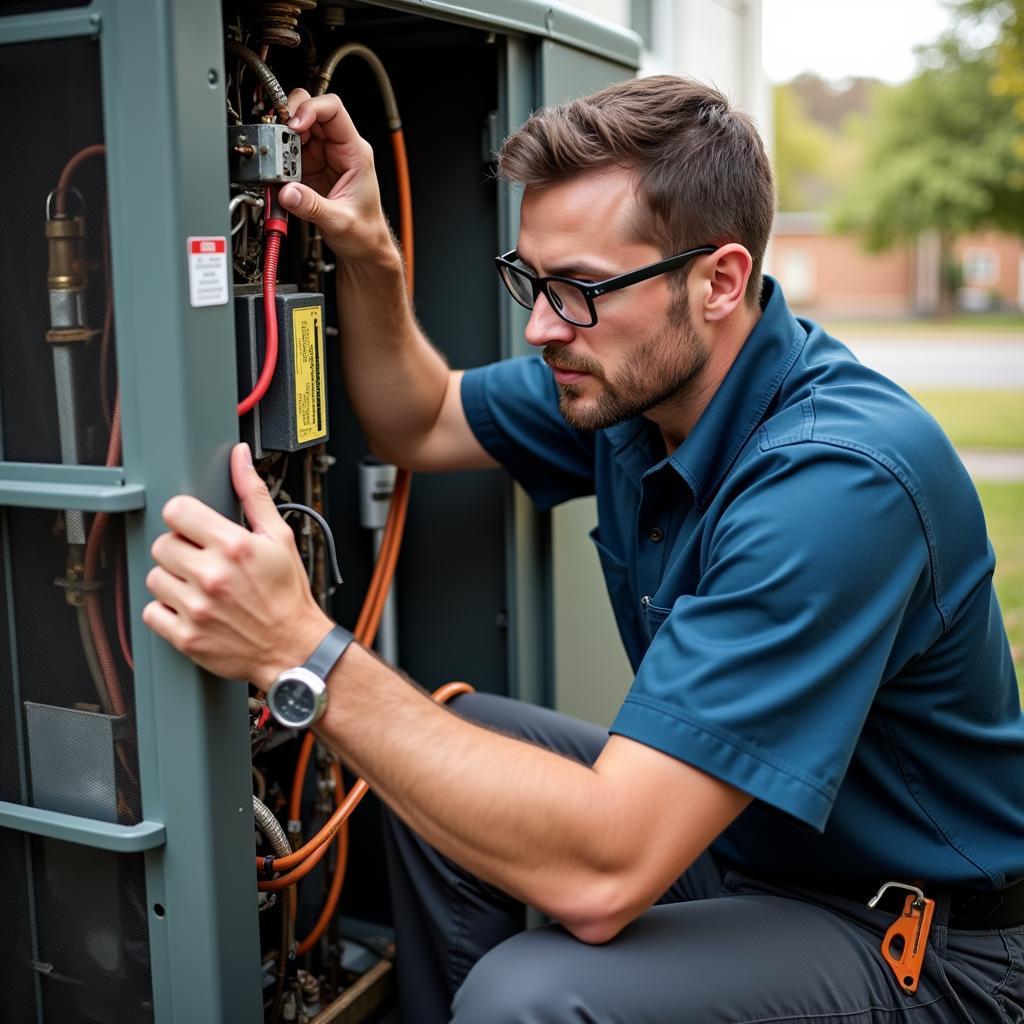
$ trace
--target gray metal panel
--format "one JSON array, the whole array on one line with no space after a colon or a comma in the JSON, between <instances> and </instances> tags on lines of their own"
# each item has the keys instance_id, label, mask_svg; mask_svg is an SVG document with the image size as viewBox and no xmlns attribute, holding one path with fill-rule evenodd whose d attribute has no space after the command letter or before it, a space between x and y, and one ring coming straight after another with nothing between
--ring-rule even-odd
<instances>
[{"instance_id":1,"label":"gray metal panel","mask_svg":"<svg viewBox=\"0 0 1024 1024\"><path fill-rule=\"evenodd\" d=\"M633 70L640 66L641 38L630 30L591 18L556 0L461 0L457 4L446 0L378 0L380 6L455 22L478 28L540 36L556 42L606 59Z\"/></svg>"},{"instance_id":2,"label":"gray metal panel","mask_svg":"<svg viewBox=\"0 0 1024 1024\"><path fill-rule=\"evenodd\" d=\"M124 733L125 718L80 709L48 705L27 701L25 707L33 806L39 808L116 823L118 819L115 743Z\"/></svg>"},{"instance_id":3,"label":"gray metal panel","mask_svg":"<svg viewBox=\"0 0 1024 1024\"><path fill-rule=\"evenodd\" d=\"M16 829L27 834L41 836L120 853L132 853L155 849L163 845L166 839L166 831L163 823L147 820L128 826L0 801L0 828Z\"/></svg>"},{"instance_id":4,"label":"gray metal panel","mask_svg":"<svg viewBox=\"0 0 1024 1024\"><path fill-rule=\"evenodd\" d=\"M550 515L538 511L522 487L510 482L507 503L507 535L506 539L509 621L508 646L510 695L536 704L553 705L554 692L551 625L553 616L550 577ZM536 104L535 90L537 41L512 36L505 40L498 126L503 137L524 122ZM523 336L529 313L507 296L497 279L493 284L500 304L501 350L503 358L524 354L530 349ZM499 229L502 252L514 247L519 223L519 193L504 184L499 191Z\"/></svg>"},{"instance_id":5,"label":"gray metal panel","mask_svg":"<svg viewBox=\"0 0 1024 1024\"><path fill-rule=\"evenodd\" d=\"M118 359L122 391L125 479L145 483L149 502L143 514L127 516L131 608L135 646L137 717L144 818L164 822L173 842L145 855L154 1005L157 1022L255 1022L262 1019L246 688L212 680L141 625L150 544L165 528L159 513L168 497L187 491L230 516L237 513L227 474L227 452L238 436L232 306L190 307L186 267L186 238L228 234L221 8L209 0L97 0L104 17L101 44Z\"/></svg>"},{"instance_id":6,"label":"gray metal panel","mask_svg":"<svg viewBox=\"0 0 1024 1024\"><path fill-rule=\"evenodd\" d=\"M121 512L140 510L145 506L145 487L140 483L125 484L124 471L119 467L81 466L65 466L57 464L0 462L0 505L26 508L73 509L90 512L96 511Z\"/></svg>"},{"instance_id":7,"label":"gray metal panel","mask_svg":"<svg viewBox=\"0 0 1024 1024\"><path fill-rule=\"evenodd\" d=\"M615 625L596 554L587 534L597 519L596 504L591 497L564 504L552 512L551 534L553 609L554 706L560 711L608 726L633 676ZM550 40L540 42L540 103L558 103L592 92L627 76L620 65L582 54Z\"/></svg>"},{"instance_id":8,"label":"gray metal panel","mask_svg":"<svg viewBox=\"0 0 1024 1024\"><path fill-rule=\"evenodd\" d=\"M101 18L99 12L79 9L75 10L12 16L0 19L0 44L14 43L82 36L94 36L99 32Z\"/></svg>"}]
</instances>

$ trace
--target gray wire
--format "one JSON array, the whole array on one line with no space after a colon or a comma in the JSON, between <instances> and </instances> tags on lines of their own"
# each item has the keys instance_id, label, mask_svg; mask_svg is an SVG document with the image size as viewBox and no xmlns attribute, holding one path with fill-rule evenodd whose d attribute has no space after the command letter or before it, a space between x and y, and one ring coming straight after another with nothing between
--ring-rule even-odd
<instances>
[{"instance_id":1,"label":"gray wire","mask_svg":"<svg viewBox=\"0 0 1024 1024\"><path fill-rule=\"evenodd\" d=\"M338 564L333 534L330 527L322 515L309 506L294 502L286 502L276 506L279 512L293 511L300 512L309 516L317 523L323 532L327 543L335 581L339 586L343 583Z\"/></svg>"}]
</instances>

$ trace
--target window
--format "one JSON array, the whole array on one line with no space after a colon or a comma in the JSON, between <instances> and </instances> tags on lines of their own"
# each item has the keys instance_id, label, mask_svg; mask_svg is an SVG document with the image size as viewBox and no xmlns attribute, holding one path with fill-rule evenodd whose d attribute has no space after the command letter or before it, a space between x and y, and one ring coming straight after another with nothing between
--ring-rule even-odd
<instances>
[{"instance_id":1,"label":"window","mask_svg":"<svg viewBox=\"0 0 1024 1024\"><path fill-rule=\"evenodd\" d=\"M962 260L964 283L964 287L988 287L996 285L998 281L999 267L998 257L995 250L986 248L974 248L965 251Z\"/></svg>"},{"instance_id":2,"label":"window","mask_svg":"<svg viewBox=\"0 0 1024 1024\"><path fill-rule=\"evenodd\" d=\"M793 249L780 256L778 263L778 276L788 300L795 305L810 303L814 299L816 291L816 266L812 255L807 249Z\"/></svg>"}]
</instances>

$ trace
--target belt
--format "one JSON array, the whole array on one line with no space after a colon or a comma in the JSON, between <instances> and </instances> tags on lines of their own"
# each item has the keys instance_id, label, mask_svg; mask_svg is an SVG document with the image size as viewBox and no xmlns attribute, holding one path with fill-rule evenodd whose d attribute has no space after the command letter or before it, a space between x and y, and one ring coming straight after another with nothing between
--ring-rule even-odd
<instances>
[{"instance_id":1,"label":"belt","mask_svg":"<svg viewBox=\"0 0 1024 1024\"><path fill-rule=\"evenodd\" d=\"M935 900L947 898L949 905L948 928L960 930L1001 930L1024 925L1024 878L1000 889L985 890L966 887L914 882L928 898ZM866 904L880 889L879 879L837 878L823 878L803 879L798 883L800 887L819 891Z\"/></svg>"}]
</instances>

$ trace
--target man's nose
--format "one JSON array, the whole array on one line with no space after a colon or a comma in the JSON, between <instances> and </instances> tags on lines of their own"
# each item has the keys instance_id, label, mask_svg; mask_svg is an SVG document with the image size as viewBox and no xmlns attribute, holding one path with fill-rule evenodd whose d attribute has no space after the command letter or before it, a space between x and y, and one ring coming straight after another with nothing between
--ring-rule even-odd
<instances>
[{"instance_id":1,"label":"man's nose","mask_svg":"<svg viewBox=\"0 0 1024 1024\"><path fill-rule=\"evenodd\" d=\"M570 343L575 335L575 328L555 313L545 294L541 293L537 297L524 333L525 339L531 346L542 347L553 342Z\"/></svg>"}]
</instances>

